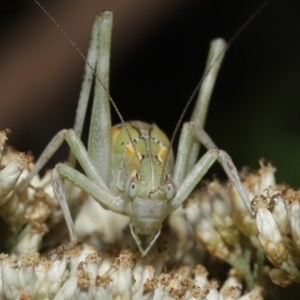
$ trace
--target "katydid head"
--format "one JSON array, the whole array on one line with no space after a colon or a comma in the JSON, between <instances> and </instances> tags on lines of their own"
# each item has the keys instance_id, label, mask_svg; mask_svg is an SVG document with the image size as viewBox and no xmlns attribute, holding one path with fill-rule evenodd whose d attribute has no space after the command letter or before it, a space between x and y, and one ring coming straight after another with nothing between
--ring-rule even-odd
<instances>
[{"instance_id":1,"label":"katydid head","mask_svg":"<svg viewBox=\"0 0 300 300\"><path fill-rule=\"evenodd\" d=\"M164 183L161 186L160 178L160 174L163 170L162 165L150 160L148 161L141 161L138 169L130 174L125 185L125 192L127 199L126 212L130 219L130 227L132 235L142 255L142 256L146 255L160 234L161 227L164 219L172 212L171 203L176 194L176 188L175 184L169 176L169 174L165 175ZM142 242L139 235L148 236L146 243L147 247L145 249L141 246ZM143 177L143 180L139 174L142 169Z\"/></svg>"},{"instance_id":2,"label":"katydid head","mask_svg":"<svg viewBox=\"0 0 300 300\"><path fill-rule=\"evenodd\" d=\"M162 170L162 166L153 161L145 161L140 164L140 168L143 169L144 178L142 180L137 170L129 176L125 185L125 192L128 200L129 197L127 214L130 216L131 222L138 233L146 235L152 234L156 231L159 230L165 217L170 213L171 207L171 202L176 194L176 186L169 174L165 175L163 183L160 182L160 174Z\"/></svg>"},{"instance_id":3,"label":"katydid head","mask_svg":"<svg viewBox=\"0 0 300 300\"><path fill-rule=\"evenodd\" d=\"M130 199L127 203L127 211L126 211L130 218L130 226L132 235L142 255L142 256L146 255L160 234L163 221L170 213L172 209L171 203L176 194L176 185L170 177L169 173L166 173L164 177L163 183L161 184L160 175L164 170L163 166L156 161L149 159L151 160L141 161L139 167L143 174L143 179L138 175L138 171L133 172L128 178L125 187L125 192ZM145 249L141 246L142 242L140 238L140 235L149 237L145 243L146 247Z\"/></svg>"}]
</instances>

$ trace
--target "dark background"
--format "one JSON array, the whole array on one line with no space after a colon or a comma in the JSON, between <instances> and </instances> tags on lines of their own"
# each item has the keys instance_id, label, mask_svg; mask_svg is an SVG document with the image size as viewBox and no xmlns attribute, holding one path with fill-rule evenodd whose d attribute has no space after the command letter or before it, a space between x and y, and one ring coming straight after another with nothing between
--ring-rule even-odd
<instances>
[{"instance_id":1,"label":"dark background","mask_svg":"<svg viewBox=\"0 0 300 300\"><path fill-rule=\"evenodd\" d=\"M138 119L150 122L154 121L170 135L185 103L202 75L209 43L212 38L220 36L229 40L263 1L226 1L158 0L148 1L132 0L116 1L112 0L102 1L68 1L40 0L49 12L70 35L82 51L86 51L92 24L96 13L108 8L114 12L111 79L111 93L126 120ZM274 0L253 22L231 47L225 58L213 96L205 128L220 148L227 150L239 168L246 165L257 169L259 158L264 157L271 160L277 168L277 180L296 187L300 186L299 170L300 166L300 104L300 45L300 3L296 0ZM36 158L50 139L59 129L72 127L83 71L84 62L60 32L32 1L11 1L1 4L0 45L0 128L9 128L13 131L9 138L9 143L22 151L32 150ZM67 150L66 146L59 155L64 158ZM52 166L59 160L56 156L48 166ZM119 122L114 114L114 123Z\"/></svg>"}]
</instances>

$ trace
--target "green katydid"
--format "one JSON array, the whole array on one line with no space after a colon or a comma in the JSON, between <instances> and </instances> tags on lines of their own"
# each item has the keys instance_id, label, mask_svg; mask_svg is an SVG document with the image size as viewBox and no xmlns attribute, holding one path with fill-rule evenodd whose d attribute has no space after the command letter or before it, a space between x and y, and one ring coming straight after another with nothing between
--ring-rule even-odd
<instances>
[{"instance_id":1,"label":"green katydid","mask_svg":"<svg viewBox=\"0 0 300 300\"><path fill-rule=\"evenodd\" d=\"M228 47L223 39L216 39L211 44L205 72L201 82L200 92L190 122L185 123L181 132L175 164L171 147L173 138L169 141L165 134L155 124L151 125L140 121L125 122L109 93L109 68L112 22L112 13L106 11L97 16L92 32L89 50L86 58L75 45L75 48L86 61L85 74L80 95L74 129L62 130L56 134L37 161L27 180L23 183L21 190L27 187L32 177L37 174L65 140L69 145L72 153L68 165L59 163L52 172L52 183L55 194L61 205L69 231L70 239L73 244L77 244L77 237L66 199L62 178L71 182L89 194L103 207L112 211L129 217L131 233L142 255L146 255L159 236L163 220L183 203L202 178L213 163L218 160L233 183L251 214L251 203L239 178L238 173L229 155L222 150L218 149L203 129L205 117L210 98L224 54ZM94 75L96 79L92 116L90 127L88 149L84 146L80 138ZM121 124L111 127L110 102L114 106L121 120ZM198 160L200 142L209 150ZM141 235L149 236L149 242L144 249L140 239ZM75 160L79 162L86 175L81 173L74 168ZM48 15L74 45L74 43L47 12L38 4Z\"/></svg>"}]
</instances>

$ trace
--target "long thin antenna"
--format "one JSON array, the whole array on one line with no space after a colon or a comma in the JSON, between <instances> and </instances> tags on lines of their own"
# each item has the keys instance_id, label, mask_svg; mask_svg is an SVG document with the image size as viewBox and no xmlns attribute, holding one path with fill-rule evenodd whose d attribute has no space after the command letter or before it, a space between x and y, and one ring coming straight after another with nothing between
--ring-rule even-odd
<instances>
[{"instance_id":1,"label":"long thin antenna","mask_svg":"<svg viewBox=\"0 0 300 300\"><path fill-rule=\"evenodd\" d=\"M219 54L211 65L203 75L199 82L193 91L189 99L186 103L184 107L171 137L167 152L166 158L164 162L164 166L163 171L161 176L163 177L163 175L167 160L173 143L180 126L187 111L195 96L202 84L204 80L212 69L216 63L224 54L244 31L265 8L272 0L267 0L261 4L255 11L244 23L240 28L233 36Z\"/></svg>"},{"instance_id":2,"label":"long thin antenna","mask_svg":"<svg viewBox=\"0 0 300 300\"><path fill-rule=\"evenodd\" d=\"M62 27L52 16L37 0L34 0L35 2L40 8L50 19L66 38L71 44L82 58L85 62L91 69L92 70L95 77L100 83L102 87L107 94L111 103L115 110L122 124L125 128L127 134L134 151L137 159L138 165L140 165L140 159L134 143L134 142L122 115L117 106L115 102L111 96L106 86L105 86L93 67L92 66L86 58L86 57L78 47L76 44L68 34Z\"/></svg>"}]
</instances>

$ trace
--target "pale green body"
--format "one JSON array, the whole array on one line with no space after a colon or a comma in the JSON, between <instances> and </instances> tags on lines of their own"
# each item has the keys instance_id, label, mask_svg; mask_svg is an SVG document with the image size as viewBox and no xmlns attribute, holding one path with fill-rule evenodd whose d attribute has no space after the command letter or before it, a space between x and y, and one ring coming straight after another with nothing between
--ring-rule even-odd
<instances>
[{"instance_id":1,"label":"pale green body","mask_svg":"<svg viewBox=\"0 0 300 300\"><path fill-rule=\"evenodd\" d=\"M173 155L167 152L169 142L164 133L156 126L137 121L125 123L109 93L109 65L112 19L112 12L103 12L97 19L93 28L90 46L86 61L85 74L80 95L75 122L74 129L62 130L55 135L39 158L27 179L20 187L20 192L26 189L34 175L36 175L66 139L72 151L68 165L58 163L52 173L52 183L55 195L60 202L68 228L70 237L72 243L77 243L77 237L69 210L64 187L61 177L66 179L88 193L105 208L117 213L129 216L132 235L142 255L146 255L151 247L159 236L163 220L181 205L196 186L213 163L218 160L233 183L251 214L250 201L241 183L236 169L227 153L218 149L209 137L203 130L207 109L212 91L221 63L226 45L223 40L217 39L212 42L204 77L199 94L190 122L184 124L181 133L175 163L173 169ZM94 75L96 76L94 98L87 151L80 139ZM111 127L110 108L110 101L122 120L122 126ZM139 235L148 235L150 241L144 250ZM198 160L200 142L209 150ZM74 169L76 159L84 170L85 175Z\"/></svg>"}]
</instances>

